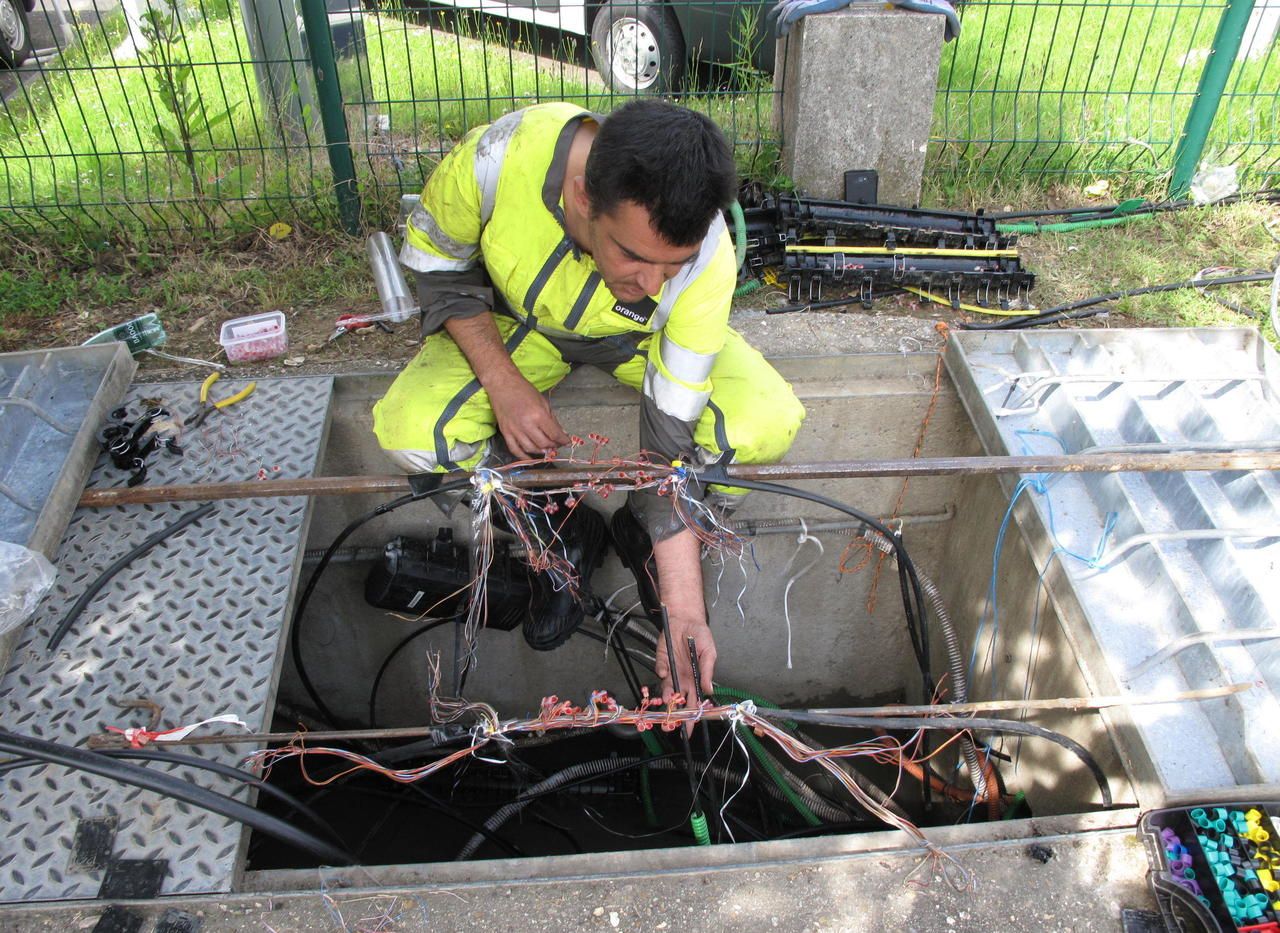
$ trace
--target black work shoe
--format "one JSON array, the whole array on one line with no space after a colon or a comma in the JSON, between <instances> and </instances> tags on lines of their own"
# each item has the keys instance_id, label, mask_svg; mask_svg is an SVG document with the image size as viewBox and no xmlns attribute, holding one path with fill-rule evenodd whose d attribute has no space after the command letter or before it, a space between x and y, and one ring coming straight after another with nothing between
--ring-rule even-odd
<instances>
[{"instance_id":1,"label":"black work shoe","mask_svg":"<svg viewBox=\"0 0 1280 933\"><path fill-rule=\"evenodd\" d=\"M612 514L611 531L615 547L620 558L637 582L639 599L646 613L655 626L662 627L661 602L659 596L657 571L651 538L629 506L625 505Z\"/></svg>"},{"instance_id":2,"label":"black work shoe","mask_svg":"<svg viewBox=\"0 0 1280 933\"><path fill-rule=\"evenodd\" d=\"M607 542L607 531L603 517L592 508L580 503L564 518L559 514L540 518L539 522L552 521L560 540L553 547L564 547L563 556L573 568L576 579L574 588L568 587L545 572L537 573L534 598L522 629L526 642L536 650L551 650L563 644L580 625L585 615L584 606L591 596L590 577L602 562Z\"/></svg>"}]
</instances>

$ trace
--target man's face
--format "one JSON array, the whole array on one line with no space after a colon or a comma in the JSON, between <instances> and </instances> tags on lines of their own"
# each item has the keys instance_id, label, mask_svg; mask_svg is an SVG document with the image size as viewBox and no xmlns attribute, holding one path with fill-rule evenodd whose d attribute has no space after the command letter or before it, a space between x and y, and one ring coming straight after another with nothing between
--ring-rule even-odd
<instances>
[{"instance_id":1,"label":"man's face","mask_svg":"<svg viewBox=\"0 0 1280 933\"><path fill-rule=\"evenodd\" d=\"M698 245L677 247L667 242L652 228L648 211L634 202L622 201L612 211L593 216L591 220L591 252L606 287L621 302L630 303L658 294L663 284L697 256L699 249Z\"/></svg>"}]
</instances>

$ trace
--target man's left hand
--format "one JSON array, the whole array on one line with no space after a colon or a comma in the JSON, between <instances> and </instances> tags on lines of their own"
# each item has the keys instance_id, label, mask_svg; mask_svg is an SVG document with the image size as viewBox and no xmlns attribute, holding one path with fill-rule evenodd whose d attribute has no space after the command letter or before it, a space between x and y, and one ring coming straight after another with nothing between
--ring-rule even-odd
<instances>
[{"instance_id":1,"label":"man's left hand","mask_svg":"<svg viewBox=\"0 0 1280 933\"><path fill-rule=\"evenodd\" d=\"M688 640L692 637L698 661L698 684L704 697L712 693L712 681L717 652L710 626L705 622L683 623L669 615L670 634L676 657L676 673L687 706L692 707L698 704L698 693L691 661ZM674 692L670 669L665 636L660 636L658 642L655 670L661 679L664 702L669 703Z\"/></svg>"},{"instance_id":2,"label":"man's left hand","mask_svg":"<svg viewBox=\"0 0 1280 933\"><path fill-rule=\"evenodd\" d=\"M700 682L704 696L711 693L716 654L714 639L707 623L703 592L699 542L690 531L686 530L654 544L654 553L661 599L667 609L671 638L675 654L675 669L680 688L689 707L697 704L698 696L688 650L688 638L693 637L698 658ZM663 700L669 702L674 691L665 637L660 635L658 641L656 672L662 680Z\"/></svg>"}]
</instances>

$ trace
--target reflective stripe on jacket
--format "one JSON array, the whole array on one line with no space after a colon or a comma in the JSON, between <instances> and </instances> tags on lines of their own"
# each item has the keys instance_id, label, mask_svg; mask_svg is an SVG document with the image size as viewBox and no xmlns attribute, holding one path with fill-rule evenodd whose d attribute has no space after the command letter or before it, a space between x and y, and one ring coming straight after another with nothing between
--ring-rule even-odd
<instances>
[{"instance_id":1,"label":"reflective stripe on jacket","mask_svg":"<svg viewBox=\"0 0 1280 933\"><path fill-rule=\"evenodd\" d=\"M661 335L650 343L643 386L645 412L641 419L641 446L672 458L693 453L692 431L710 396L710 371L724 340L736 273L731 240L722 218L717 214L696 256L652 298L624 306L604 287L592 257L581 252L564 231L562 197L568 153L578 127L595 116L569 103L535 105L473 130L442 160L427 182L419 206L410 214L401 261L417 273L459 273L482 263L494 290L494 310L521 320L560 345L615 338L607 343L623 354L649 332Z\"/></svg>"}]
</instances>

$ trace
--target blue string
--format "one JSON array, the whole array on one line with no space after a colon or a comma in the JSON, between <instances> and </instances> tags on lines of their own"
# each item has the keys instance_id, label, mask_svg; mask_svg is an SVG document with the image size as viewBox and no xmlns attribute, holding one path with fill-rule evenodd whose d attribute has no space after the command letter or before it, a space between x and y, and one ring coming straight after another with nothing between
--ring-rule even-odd
<instances>
[{"instance_id":1,"label":"blue string","mask_svg":"<svg viewBox=\"0 0 1280 933\"><path fill-rule=\"evenodd\" d=\"M1052 499L1049 495L1050 488L1062 475L1033 474L1020 479L1015 488L1001 522L993 549L991 574L988 587L987 604L976 631L969 666L969 680L973 683L979 645L989 620L992 629L986 658L990 669L990 691L994 693L996 671L995 654L999 632L998 571L1005 539L1015 506L1023 493L1029 489L1044 498L1050 537L1054 546L1049 560L1039 574L1033 630L1033 638L1039 615L1039 591L1044 582L1044 576L1054 557L1060 553L1070 557L1093 569L1098 569L1107 543L1118 519L1118 513L1112 511L1107 514L1096 546L1092 555L1079 554L1063 545L1058 537ZM1068 452L1065 444L1055 433L1034 429L1023 429L1015 432L1021 443L1023 455L1034 455L1029 438L1038 437L1052 440L1063 453Z\"/></svg>"}]
</instances>

